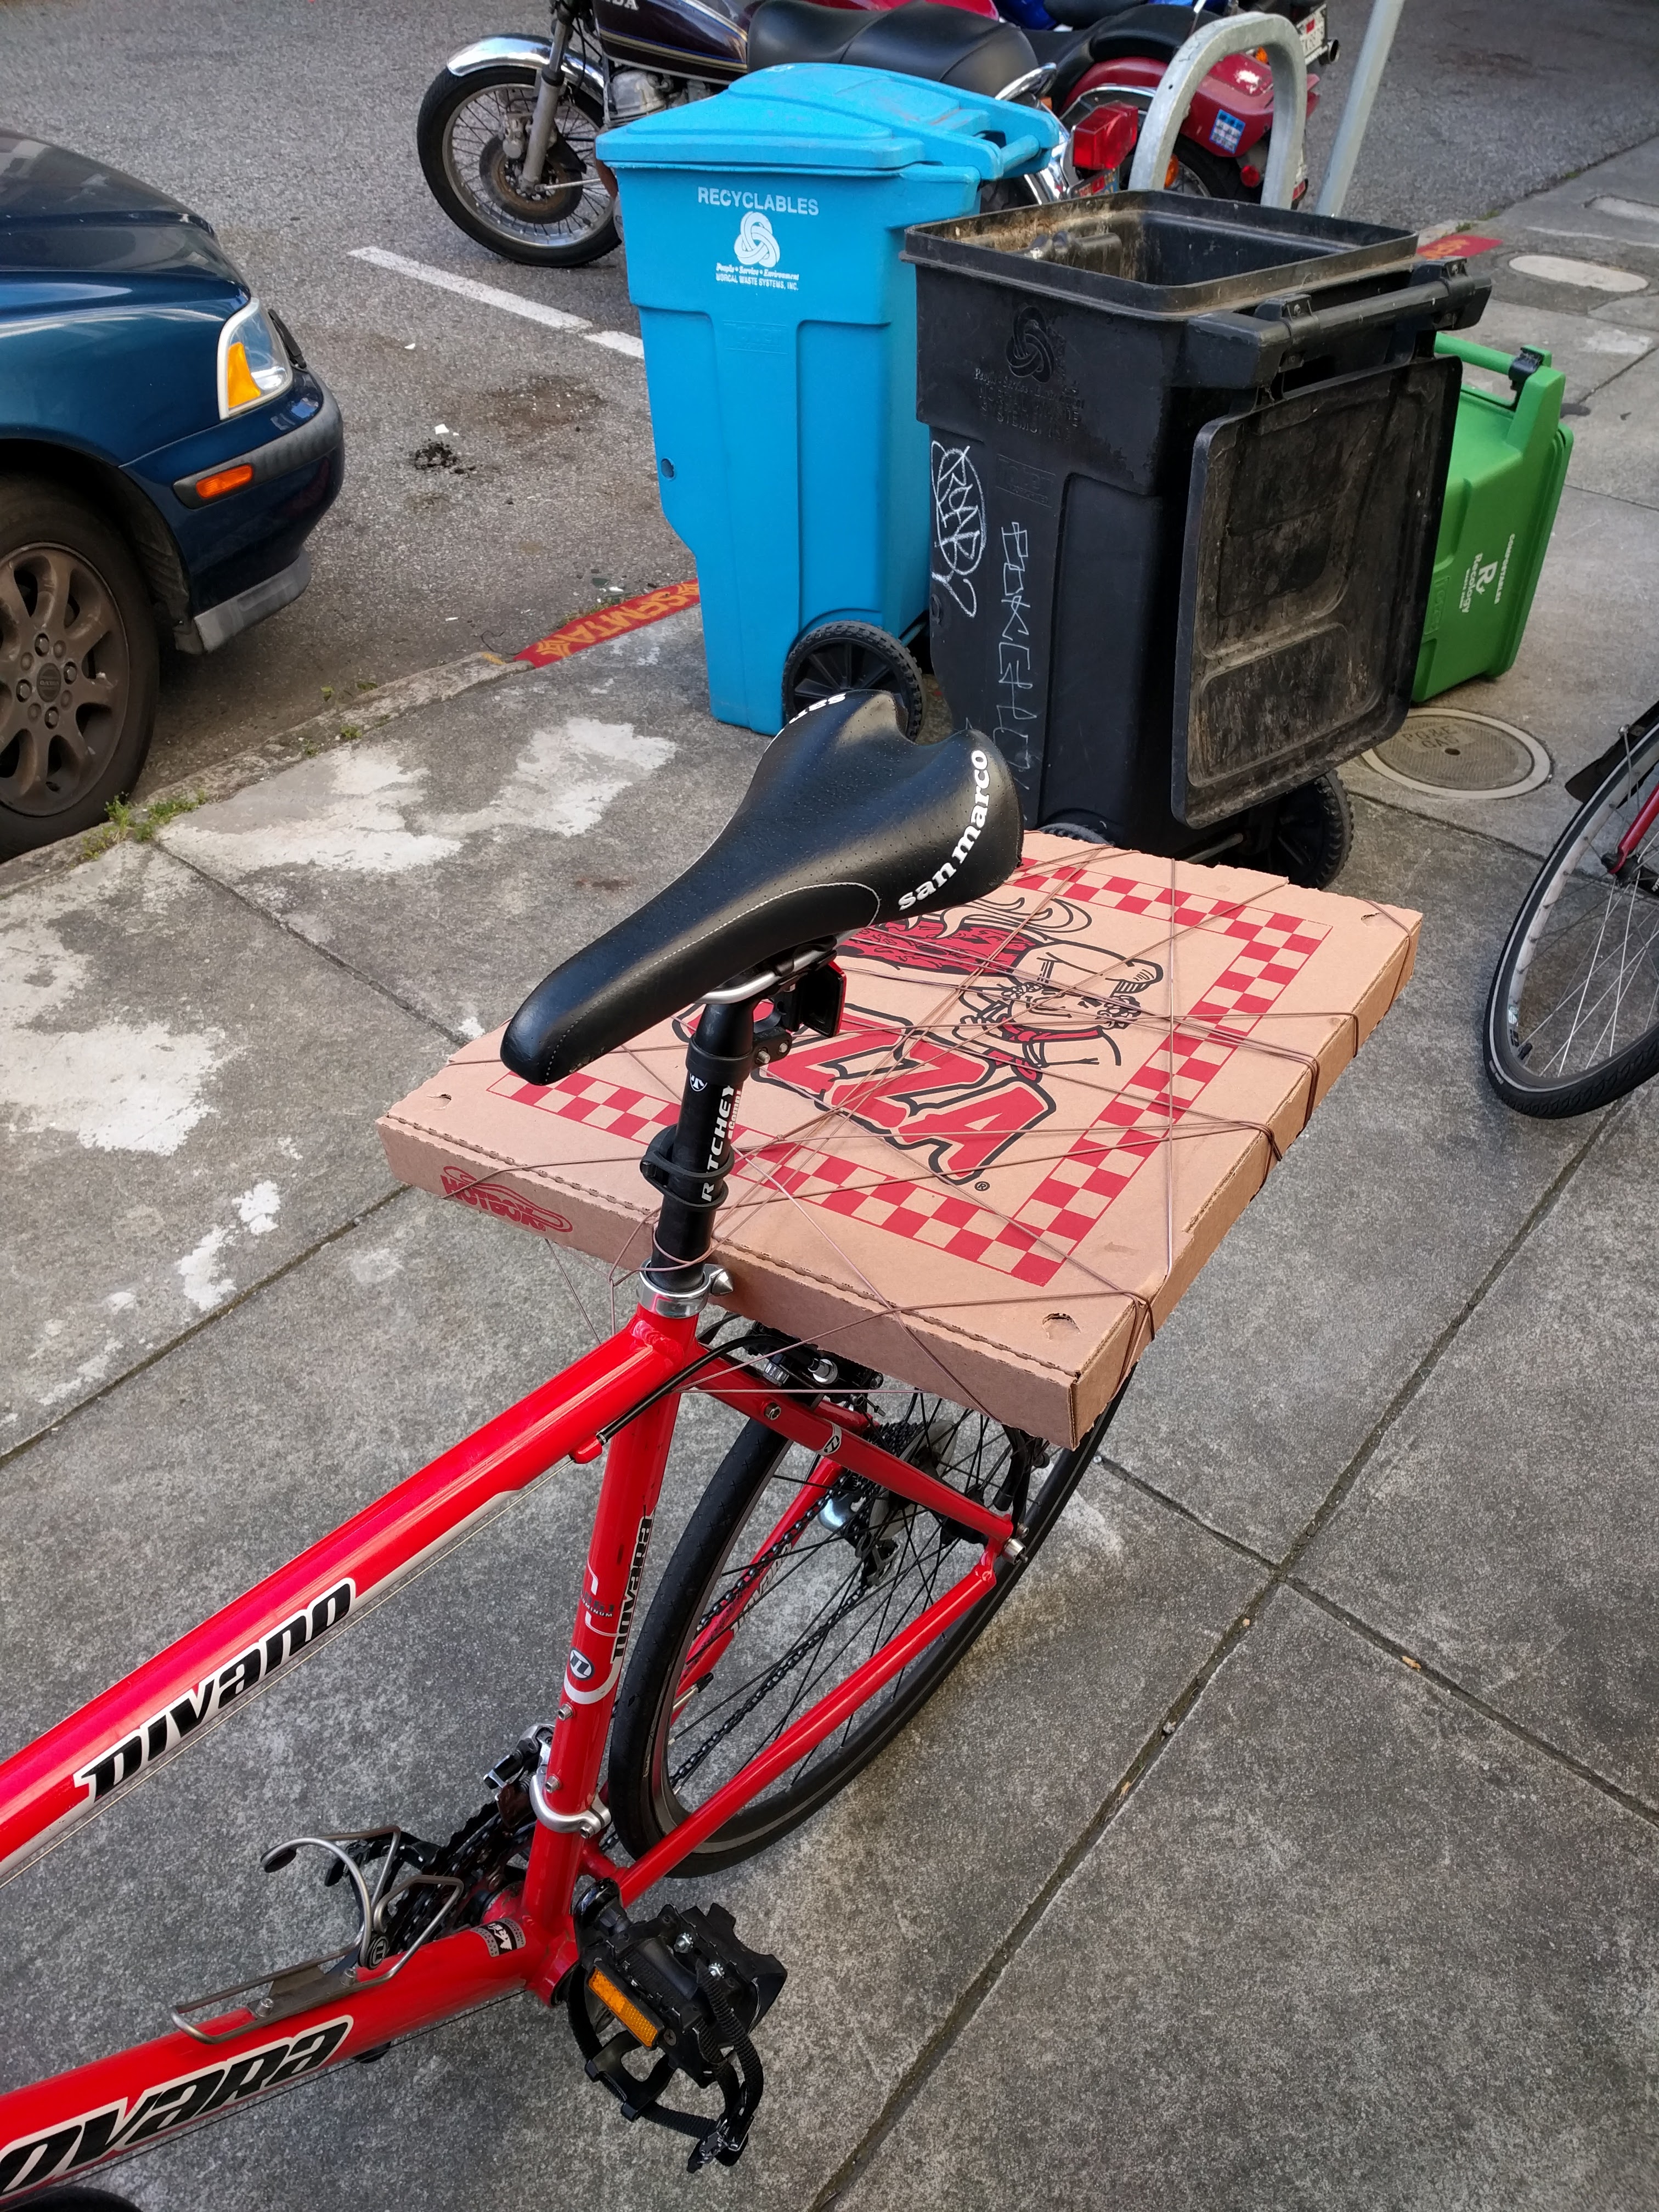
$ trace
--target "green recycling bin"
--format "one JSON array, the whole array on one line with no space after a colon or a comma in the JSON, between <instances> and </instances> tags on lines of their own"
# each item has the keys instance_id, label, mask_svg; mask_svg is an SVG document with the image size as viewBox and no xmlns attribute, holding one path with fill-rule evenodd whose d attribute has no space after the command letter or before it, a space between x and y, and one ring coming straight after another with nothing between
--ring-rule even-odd
<instances>
[{"instance_id":1,"label":"green recycling bin","mask_svg":"<svg viewBox=\"0 0 1659 2212\"><path fill-rule=\"evenodd\" d=\"M1466 385L1461 392L1430 595L1412 697L1419 704L1475 677L1495 678L1510 668L1518 653L1556 514L1572 444L1572 432L1559 421L1565 379L1543 349L1528 349L1513 356L1449 333L1436 338L1436 352L1509 377L1514 392L1509 404Z\"/></svg>"}]
</instances>

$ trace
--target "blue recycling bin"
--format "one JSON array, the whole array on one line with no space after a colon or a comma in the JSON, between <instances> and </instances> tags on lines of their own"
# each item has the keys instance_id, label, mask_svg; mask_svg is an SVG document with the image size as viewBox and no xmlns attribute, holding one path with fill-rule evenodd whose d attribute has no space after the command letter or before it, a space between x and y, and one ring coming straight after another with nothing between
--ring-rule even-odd
<instances>
[{"instance_id":1,"label":"blue recycling bin","mask_svg":"<svg viewBox=\"0 0 1659 2212\"><path fill-rule=\"evenodd\" d=\"M717 718L769 733L780 726L784 660L798 637L826 620L854 619L902 636L917 629L927 606L931 510L928 430L916 421L915 271L900 259L906 227L972 212L983 184L1043 165L1060 136L1052 115L919 79L857 68L805 64L764 70L717 94L605 132L598 150L619 179L630 295L640 311L659 489L665 515L696 558L712 709Z\"/></svg>"}]
</instances>

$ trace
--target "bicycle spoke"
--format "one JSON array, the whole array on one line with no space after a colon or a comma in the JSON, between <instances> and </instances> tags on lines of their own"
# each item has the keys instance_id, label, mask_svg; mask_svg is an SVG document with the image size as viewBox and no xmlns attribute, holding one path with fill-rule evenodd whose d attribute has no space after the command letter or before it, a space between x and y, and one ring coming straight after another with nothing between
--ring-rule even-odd
<instances>
[{"instance_id":1,"label":"bicycle spoke","mask_svg":"<svg viewBox=\"0 0 1659 2212\"><path fill-rule=\"evenodd\" d=\"M932 1513L843 1468L823 1476L819 1462L793 1448L761 1485L688 1638L662 1761L669 1787L691 1804L721 1786L830 1693L869 1663L932 1604L952 1580L952 1554L964 1573L978 1551ZM1005 1432L979 1416L905 1390L873 1436L882 1447L917 1465L965 1498L1004 1501L1013 1487L1013 1447ZM882 1685L763 1795L787 1794L840 1759L896 1692L902 1673ZM696 1654L703 1641L714 1653L705 1672Z\"/></svg>"},{"instance_id":2,"label":"bicycle spoke","mask_svg":"<svg viewBox=\"0 0 1659 2212\"><path fill-rule=\"evenodd\" d=\"M1540 881L1527 934L1513 954L1507 994L1506 1050L1517 1082L1546 1092L1582 1084L1653 1036L1659 1025L1659 882L1651 859L1659 849L1659 821L1647 827L1630 852L1620 852L1623 840L1637 822L1654 781L1650 761L1623 795L1586 813Z\"/></svg>"}]
</instances>

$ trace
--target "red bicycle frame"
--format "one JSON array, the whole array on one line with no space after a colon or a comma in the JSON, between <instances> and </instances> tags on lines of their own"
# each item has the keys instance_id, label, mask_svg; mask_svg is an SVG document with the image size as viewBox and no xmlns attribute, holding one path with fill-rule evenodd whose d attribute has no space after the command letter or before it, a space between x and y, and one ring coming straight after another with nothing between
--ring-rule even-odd
<instances>
[{"instance_id":1,"label":"red bicycle frame","mask_svg":"<svg viewBox=\"0 0 1659 2212\"><path fill-rule=\"evenodd\" d=\"M302 2010L237 2008L0 2098L0 2201L17 2199L501 1996L526 1990L547 2002L578 1958L571 1900L580 1875L610 1875L628 1905L798 1761L988 1594L1014 1522L873 1443L854 1410L789 1397L739 1359L703 1349L692 1316L669 1317L642 1304L625 1328L372 1504L0 1766L0 1879L17 1872L98 1810L561 1462L607 1458L523 1890L477 1925L423 1941L376 1969L349 1968L322 2001ZM817 1455L809 1484L827 1485L842 1468L973 1532L983 1546L969 1571L634 1865L612 1863L591 1839L605 1742L681 1394L697 1389Z\"/></svg>"}]
</instances>

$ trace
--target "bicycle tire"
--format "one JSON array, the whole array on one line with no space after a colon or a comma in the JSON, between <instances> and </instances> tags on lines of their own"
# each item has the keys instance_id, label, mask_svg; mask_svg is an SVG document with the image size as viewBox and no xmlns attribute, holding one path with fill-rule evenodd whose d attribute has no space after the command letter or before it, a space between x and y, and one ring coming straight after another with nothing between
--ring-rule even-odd
<instances>
[{"instance_id":1,"label":"bicycle tire","mask_svg":"<svg viewBox=\"0 0 1659 2212\"><path fill-rule=\"evenodd\" d=\"M1532 1066L1541 1027L1530 1037L1524 1034L1522 997L1536 968L1547 927L1570 885L1582 882L1586 891L1601 886L1580 867L1619 807L1641 793L1659 765L1659 725L1655 725L1611 769L1568 824L1534 880L1510 931L1493 974L1483 1023L1483 1053L1488 1080L1505 1105L1536 1119L1568 1118L1612 1103L1659 1072L1659 879L1637 860L1626 884L1613 883L1607 902L1628 895L1633 913L1641 901L1650 925L1638 953L1655 969L1644 1024L1628 1042L1575 1072L1564 1067L1555 1077L1546 1073L1555 1055L1554 1046L1539 1066ZM1615 1006L1613 1037L1626 995L1621 987Z\"/></svg>"},{"instance_id":2,"label":"bicycle tire","mask_svg":"<svg viewBox=\"0 0 1659 2212\"><path fill-rule=\"evenodd\" d=\"M667 1778L668 1740L691 1638L710 1613L709 1598L790 1447L775 1431L751 1420L730 1448L684 1530L640 1631L618 1698L611 1736L606 1797L617 1834L635 1858L671 1833L689 1810ZM1025 1504L1022 1556L999 1560L993 1585L969 1613L896 1679L880 1702L844 1725L836 1747L811 1772L815 1752L778 1788L755 1799L671 1870L675 1879L704 1876L744 1860L781 1838L838 1794L910 1722L994 1618L1034 1557L1099 1447L1117 1399L1079 1446L1054 1453ZM988 1424L1017 1447L1039 1455L1045 1447ZM691 1698L720 1678L720 1654ZM939 1522L913 1509L914 1518Z\"/></svg>"}]
</instances>

